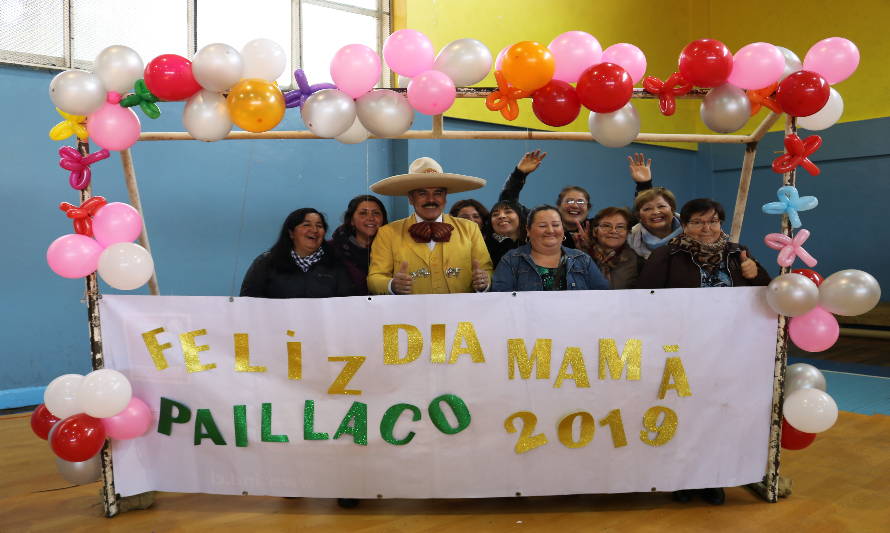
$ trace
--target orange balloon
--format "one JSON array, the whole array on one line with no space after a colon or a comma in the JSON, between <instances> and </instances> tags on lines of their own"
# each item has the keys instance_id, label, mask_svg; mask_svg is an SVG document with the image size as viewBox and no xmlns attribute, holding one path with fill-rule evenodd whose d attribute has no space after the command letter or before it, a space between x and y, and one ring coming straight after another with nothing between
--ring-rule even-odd
<instances>
[{"instance_id":1,"label":"orange balloon","mask_svg":"<svg viewBox=\"0 0 890 533\"><path fill-rule=\"evenodd\" d=\"M271 129L280 123L285 113L285 99L280 89L274 83L261 79L243 79L231 88L226 100L232 122L246 131L255 132L263 132Z\"/></svg>"},{"instance_id":2,"label":"orange balloon","mask_svg":"<svg viewBox=\"0 0 890 533\"><path fill-rule=\"evenodd\" d=\"M550 82L555 71L555 60L548 48L537 42L529 41L524 41L515 44L508 49L503 58L501 69L508 83L514 87L529 92L537 90Z\"/></svg>"}]
</instances>

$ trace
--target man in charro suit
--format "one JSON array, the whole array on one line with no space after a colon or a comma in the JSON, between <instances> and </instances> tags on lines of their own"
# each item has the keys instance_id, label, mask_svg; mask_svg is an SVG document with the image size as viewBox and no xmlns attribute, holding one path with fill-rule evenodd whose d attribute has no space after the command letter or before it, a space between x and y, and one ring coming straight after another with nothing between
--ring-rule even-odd
<instances>
[{"instance_id":1,"label":"man in charro suit","mask_svg":"<svg viewBox=\"0 0 890 533\"><path fill-rule=\"evenodd\" d=\"M414 161L409 168L409 173L390 177L379 181L370 187L374 193L392 196L407 195L414 212L406 218L388 224L380 228L371 248L371 262L367 279L370 292L374 294L421 294L475 292L487 291L491 282L492 263L478 225L471 221L443 214L448 193L462 192L480 188L486 184L485 179L442 172L442 168L433 158L423 157Z\"/></svg>"}]
</instances>

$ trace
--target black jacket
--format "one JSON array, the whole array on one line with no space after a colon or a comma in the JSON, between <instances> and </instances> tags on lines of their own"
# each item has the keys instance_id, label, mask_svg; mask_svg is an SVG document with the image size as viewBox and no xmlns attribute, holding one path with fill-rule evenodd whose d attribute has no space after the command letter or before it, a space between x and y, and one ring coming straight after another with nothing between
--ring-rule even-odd
<instances>
[{"instance_id":1,"label":"black jacket","mask_svg":"<svg viewBox=\"0 0 890 533\"><path fill-rule=\"evenodd\" d=\"M290 262L284 271L274 266L270 252L265 252L255 259L246 273L241 287L240 296L246 296L264 298L319 298L351 295L355 293L346 269L338 260L337 255L324 243L325 253L321 260L304 273L295 263Z\"/></svg>"}]
</instances>

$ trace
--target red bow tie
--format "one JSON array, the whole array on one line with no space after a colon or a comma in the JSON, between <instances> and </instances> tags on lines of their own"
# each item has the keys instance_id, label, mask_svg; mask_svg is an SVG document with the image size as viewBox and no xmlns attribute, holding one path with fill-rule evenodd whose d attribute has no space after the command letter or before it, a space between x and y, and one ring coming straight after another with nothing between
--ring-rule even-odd
<instances>
[{"instance_id":1,"label":"red bow tie","mask_svg":"<svg viewBox=\"0 0 890 533\"><path fill-rule=\"evenodd\" d=\"M449 242L451 234L454 228L452 225L441 222L433 222L425 221L416 223L409 228L409 233L416 242L421 243L427 243L431 241L438 242Z\"/></svg>"}]
</instances>

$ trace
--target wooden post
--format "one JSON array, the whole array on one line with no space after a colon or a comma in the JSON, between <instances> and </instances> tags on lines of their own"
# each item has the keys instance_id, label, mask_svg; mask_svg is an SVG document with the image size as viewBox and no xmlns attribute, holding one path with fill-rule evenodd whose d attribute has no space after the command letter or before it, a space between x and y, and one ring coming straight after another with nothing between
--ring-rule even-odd
<instances>
[{"instance_id":1,"label":"wooden post","mask_svg":"<svg viewBox=\"0 0 890 533\"><path fill-rule=\"evenodd\" d=\"M438 114L433 116L432 121L432 133L433 138L438 138L443 135L444 125L443 116L442 114Z\"/></svg>"},{"instance_id":2,"label":"wooden post","mask_svg":"<svg viewBox=\"0 0 890 533\"><path fill-rule=\"evenodd\" d=\"M755 141L747 144L743 161L732 222L730 240L738 244L744 218L756 153L756 149L758 143Z\"/></svg>"},{"instance_id":3,"label":"wooden post","mask_svg":"<svg viewBox=\"0 0 890 533\"><path fill-rule=\"evenodd\" d=\"M91 361L93 370L104 368L104 359L100 326L99 301L100 297L97 276L95 272L85 278L88 319L88 325L90 341ZM107 439L100 453L102 476L102 493L105 517L113 517L119 513L118 501L114 486L111 441ZM90 148L88 142L78 139L78 151L83 156L89 154ZM80 192L81 203L92 197L92 186L88 186Z\"/></svg>"},{"instance_id":4,"label":"wooden post","mask_svg":"<svg viewBox=\"0 0 890 533\"><path fill-rule=\"evenodd\" d=\"M120 152L123 171L131 205L137 210L142 218L142 228L140 236L138 240L139 244L151 254L151 250L147 233L146 217L144 216L133 162L131 150L128 148ZM156 272L153 272L151 277L148 283L151 295L159 295L159 290Z\"/></svg>"}]
</instances>

